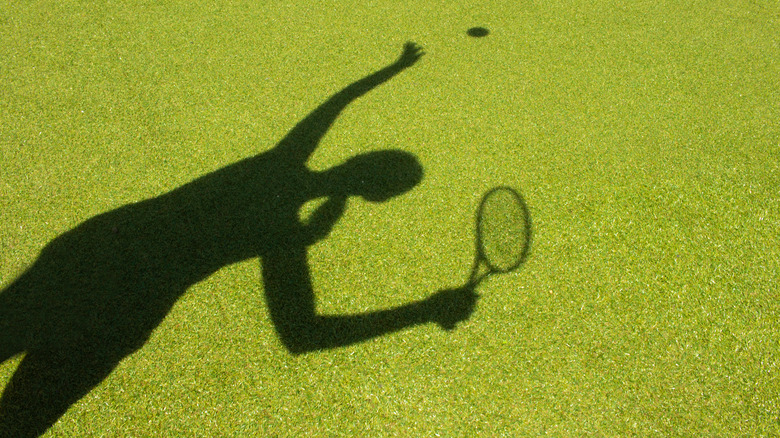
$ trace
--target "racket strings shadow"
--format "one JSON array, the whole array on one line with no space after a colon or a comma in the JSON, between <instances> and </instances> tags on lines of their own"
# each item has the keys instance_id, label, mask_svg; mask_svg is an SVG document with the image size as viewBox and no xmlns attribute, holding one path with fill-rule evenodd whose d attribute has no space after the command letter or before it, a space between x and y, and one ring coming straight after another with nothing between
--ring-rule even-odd
<instances>
[{"instance_id":1,"label":"racket strings shadow","mask_svg":"<svg viewBox=\"0 0 780 438\"><path fill-rule=\"evenodd\" d=\"M469 279L466 284L475 288L485 279L496 274L504 274L518 270L527 260L530 255L533 237L533 230L530 212L525 200L519 192L510 186L498 186L491 189L484 194L477 209L475 223L475 257Z\"/></svg>"}]
</instances>

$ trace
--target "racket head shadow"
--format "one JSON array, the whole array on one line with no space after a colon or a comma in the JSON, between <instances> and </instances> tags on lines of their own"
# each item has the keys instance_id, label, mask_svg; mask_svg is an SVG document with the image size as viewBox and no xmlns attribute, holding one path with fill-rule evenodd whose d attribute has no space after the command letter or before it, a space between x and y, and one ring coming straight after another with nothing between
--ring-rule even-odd
<instances>
[{"instance_id":1,"label":"racket head shadow","mask_svg":"<svg viewBox=\"0 0 780 438\"><path fill-rule=\"evenodd\" d=\"M509 186L499 186L491 189L483 196L477 210L476 225L476 250L477 256L469 284L475 285L487 276L498 273L507 273L518 269L527 259L530 252L532 237L532 229L531 218L527 205L519 192ZM480 264L484 264L488 271L481 275L477 274Z\"/></svg>"}]
</instances>

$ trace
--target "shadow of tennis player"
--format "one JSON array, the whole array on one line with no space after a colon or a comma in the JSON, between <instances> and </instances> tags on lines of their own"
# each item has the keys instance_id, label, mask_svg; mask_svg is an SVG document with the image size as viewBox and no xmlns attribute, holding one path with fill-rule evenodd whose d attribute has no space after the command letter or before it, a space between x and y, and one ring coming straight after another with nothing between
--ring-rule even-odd
<instances>
[{"instance_id":1,"label":"shadow of tennis player","mask_svg":"<svg viewBox=\"0 0 780 438\"><path fill-rule=\"evenodd\" d=\"M326 237L343 212L350 195L379 203L412 189L422 179L422 167L413 155L395 149L359 155L336 167L320 172L309 171L304 164L338 115L351 102L414 64L422 55L420 48L409 42L398 61L344 88L296 125L274 149L215 171L158 197L122 207L92 218L49 242L33 265L0 293L0 363L19 354L25 354L0 399L0 435L18 437L36 436L44 432L74 403L96 386L127 356L142 347L179 298L190 287L228 264L260 256L269 311L283 345L294 354L352 344L417 324L434 321L449 330L471 314L477 295L466 289L440 291L421 301L388 310L348 316L317 315L306 256L307 246ZM298 211L307 201L323 197L328 198L305 224L299 220Z\"/></svg>"}]
</instances>

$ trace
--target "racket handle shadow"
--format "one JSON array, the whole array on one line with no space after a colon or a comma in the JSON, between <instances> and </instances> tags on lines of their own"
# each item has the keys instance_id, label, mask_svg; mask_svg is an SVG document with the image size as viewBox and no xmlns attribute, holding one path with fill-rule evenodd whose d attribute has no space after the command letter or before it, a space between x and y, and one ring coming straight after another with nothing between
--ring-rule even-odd
<instances>
[{"instance_id":1,"label":"racket handle shadow","mask_svg":"<svg viewBox=\"0 0 780 438\"><path fill-rule=\"evenodd\" d=\"M488 267L484 262L482 257L480 257L478 252L478 255L475 259L470 273L467 281L463 287L466 288L476 289L484 280L496 273L496 272Z\"/></svg>"}]
</instances>

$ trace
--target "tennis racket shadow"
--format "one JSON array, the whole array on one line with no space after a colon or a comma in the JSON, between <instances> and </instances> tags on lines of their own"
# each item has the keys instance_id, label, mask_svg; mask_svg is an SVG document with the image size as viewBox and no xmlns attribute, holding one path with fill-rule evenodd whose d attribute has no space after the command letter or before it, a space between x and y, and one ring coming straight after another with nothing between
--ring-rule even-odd
<instances>
[{"instance_id":1,"label":"tennis racket shadow","mask_svg":"<svg viewBox=\"0 0 780 438\"><path fill-rule=\"evenodd\" d=\"M498 186L491 189L484 194L477 209L475 223L475 256L470 275L463 287L475 289L486 279L497 274L507 274L519 270L528 259L531 249L533 233L531 217L527 204L521 194L510 186Z\"/></svg>"},{"instance_id":2,"label":"tennis racket shadow","mask_svg":"<svg viewBox=\"0 0 780 438\"><path fill-rule=\"evenodd\" d=\"M497 274L507 274L519 270L530 255L533 232L530 212L524 199L519 192L509 186L499 186L489 189L483 196L475 214L475 256L470 274L466 282L461 286L440 291L432 298L440 302L439 306L433 306L440 311L432 317L444 330L453 330L457 324L470 318L479 297L477 289L484 280Z\"/></svg>"}]
</instances>

